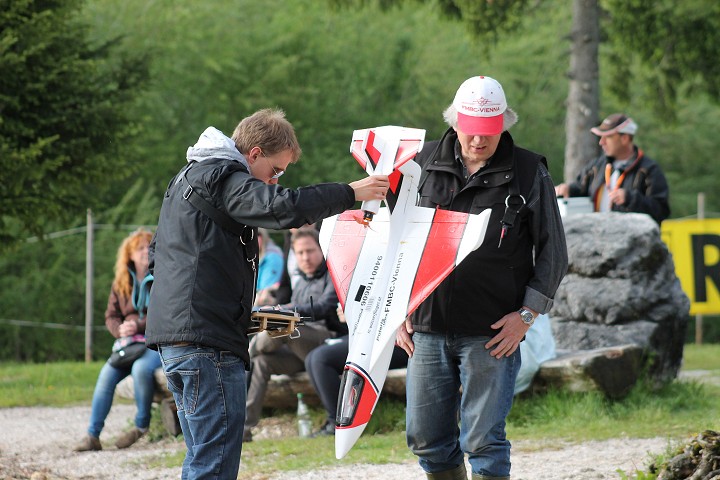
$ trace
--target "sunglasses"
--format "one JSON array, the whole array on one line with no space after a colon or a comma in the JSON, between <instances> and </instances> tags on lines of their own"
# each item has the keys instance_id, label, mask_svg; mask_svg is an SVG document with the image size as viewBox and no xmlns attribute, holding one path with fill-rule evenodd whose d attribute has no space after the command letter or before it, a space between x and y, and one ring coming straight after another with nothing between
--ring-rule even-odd
<instances>
[{"instance_id":1,"label":"sunglasses","mask_svg":"<svg viewBox=\"0 0 720 480\"><path fill-rule=\"evenodd\" d=\"M272 179L278 179L286 172L283 170L278 171L270 162L267 156L265 156L261 149L260 154L262 156L263 156L271 167L273 171L274 175L269 178Z\"/></svg>"}]
</instances>

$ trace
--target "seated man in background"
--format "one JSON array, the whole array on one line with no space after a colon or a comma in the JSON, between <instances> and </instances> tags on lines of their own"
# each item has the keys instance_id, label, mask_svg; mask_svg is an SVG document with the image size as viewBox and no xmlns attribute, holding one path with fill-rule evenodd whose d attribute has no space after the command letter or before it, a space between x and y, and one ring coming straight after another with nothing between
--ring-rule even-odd
<instances>
[{"instance_id":1,"label":"seated man in background","mask_svg":"<svg viewBox=\"0 0 720 480\"><path fill-rule=\"evenodd\" d=\"M258 424L261 414L263 401L271 375L276 374L291 374L303 371L305 359L310 351L322 344L327 339L335 336L339 326L336 310L338 298L328 272L319 242L318 232L314 229L299 229L292 234L292 247L300 276L292 292L291 303L282 305L282 309L296 310L304 319L304 325L298 327L299 335L272 338L265 332L259 333L252 339L249 350L251 359L252 371L247 397L246 406L247 411L243 436L243 442L252 441L251 430Z\"/></svg>"},{"instance_id":2,"label":"seated man in background","mask_svg":"<svg viewBox=\"0 0 720 480\"><path fill-rule=\"evenodd\" d=\"M274 294L276 300L271 304L285 304L291 301L292 288L296 285L300 275L297 267L297 263L291 246L293 233L299 228L292 228L284 232L284 240L282 250L284 258L284 263L280 282ZM316 224L305 224L298 229L314 229L319 231L319 222ZM269 303L258 303L260 305Z\"/></svg>"}]
</instances>

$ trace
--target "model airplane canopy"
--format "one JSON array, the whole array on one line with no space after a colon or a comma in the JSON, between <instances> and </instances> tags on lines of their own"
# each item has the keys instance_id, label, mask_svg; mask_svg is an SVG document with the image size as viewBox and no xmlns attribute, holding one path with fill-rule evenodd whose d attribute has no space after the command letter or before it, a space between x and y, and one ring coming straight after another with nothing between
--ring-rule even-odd
<instances>
[{"instance_id":1,"label":"model airplane canopy","mask_svg":"<svg viewBox=\"0 0 720 480\"><path fill-rule=\"evenodd\" d=\"M398 327L460 262L483 242L490 213L488 209L477 215L416 206L421 168L412 160L422 147L425 131L393 126L354 131L350 149L352 154L369 175L390 175L391 191L387 198L390 208L380 208L380 202L364 202L360 211L349 211L325 220L321 230L321 244L350 332L349 352L343 376L336 422L336 458L343 458L359 437L371 417L386 377Z\"/></svg>"}]
</instances>

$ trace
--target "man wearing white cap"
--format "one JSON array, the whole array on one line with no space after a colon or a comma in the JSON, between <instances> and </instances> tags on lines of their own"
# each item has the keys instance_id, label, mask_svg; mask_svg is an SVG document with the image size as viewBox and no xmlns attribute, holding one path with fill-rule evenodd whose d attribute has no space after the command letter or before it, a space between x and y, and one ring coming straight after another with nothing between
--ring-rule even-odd
<instances>
[{"instance_id":1,"label":"man wearing white cap","mask_svg":"<svg viewBox=\"0 0 720 480\"><path fill-rule=\"evenodd\" d=\"M634 136L638 128L633 119L622 113L616 113L609 116L598 126L591 129L592 133L600 137L599 143L604 153L580 173L575 181L569 184L563 183L555 187L556 195L567 197L588 196L592 199L595 211L600 212L614 211L644 213L649 215L659 224L670 215L668 186L665 176L657 163L645 155L643 151L634 145Z\"/></svg>"},{"instance_id":2,"label":"man wearing white cap","mask_svg":"<svg viewBox=\"0 0 720 480\"><path fill-rule=\"evenodd\" d=\"M407 375L407 442L429 479L466 479L465 453L471 466L473 479L510 479L510 444L505 435L505 419L511 407L516 376L521 363L519 345L537 315L550 311L556 291L567 269L567 252L563 228L552 183L544 157L516 146L508 130L517 120L517 115L509 108L501 85L490 77L477 76L466 80L457 91L454 101L444 112L444 118L450 127L440 140L427 143L415 159L424 168L420 183L421 206L473 213L491 209L491 214L484 242L452 272L397 332L397 342L410 356Z\"/></svg>"}]
</instances>

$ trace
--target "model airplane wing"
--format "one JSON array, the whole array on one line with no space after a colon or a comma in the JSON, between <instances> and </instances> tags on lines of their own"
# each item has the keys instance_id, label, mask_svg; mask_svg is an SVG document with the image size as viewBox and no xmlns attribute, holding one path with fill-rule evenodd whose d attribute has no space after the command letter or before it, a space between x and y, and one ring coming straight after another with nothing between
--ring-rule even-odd
<instances>
[{"instance_id":1,"label":"model airplane wing","mask_svg":"<svg viewBox=\"0 0 720 480\"><path fill-rule=\"evenodd\" d=\"M369 174L389 174L393 182L394 209L376 208L363 202L362 211L349 211L324 221L320 236L329 271L345 314L350 333L350 345L340 393L336 423L336 458L342 458L358 439L368 422L376 405L387 374L397 328L460 262L483 242L490 210L475 215L416 206L418 185L421 169L412 159L422 147L425 131L398 127L380 127L354 131L351 153ZM363 217L364 221L358 224L358 217Z\"/></svg>"},{"instance_id":2,"label":"model airplane wing","mask_svg":"<svg viewBox=\"0 0 720 480\"><path fill-rule=\"evenodd\" d=\"M369 228L357 223L358 211L348 211L324 221L321 237L329 271L347 320L352 343L361 321L365 322L364 329L377 329L380 338L393 337L399 324L418 307L467 255L482 243L490 211L475 215L443 210L411 206L406 215L407 219L398 237L402 239L395 245L390 245L392 217L387 208L381 208ZM390 330L385 327L391 310L394 316Z\"/></svg>"}]
</instances>

